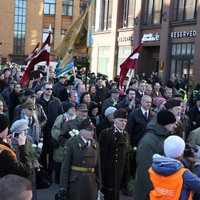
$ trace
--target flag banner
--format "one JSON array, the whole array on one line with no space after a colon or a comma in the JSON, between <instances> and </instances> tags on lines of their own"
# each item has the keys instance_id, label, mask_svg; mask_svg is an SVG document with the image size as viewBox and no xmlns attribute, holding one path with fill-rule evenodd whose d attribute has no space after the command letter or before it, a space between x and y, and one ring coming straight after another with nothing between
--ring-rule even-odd
<instances>
[{"instance_id":1,"label":"flag banner","mask_svg":"<svg viewBox=\"0 0 200 200\"><path fill-rule=\"evenodd\" d=\"M39 42L34 49L29 55L27 59L26 58L25 63L28 63L31 59L32 61L32 59L37 53L39 49L40 42Z\"/></svg>"},{"instance_id":2,"label":"flag banner","mask_svg":"<svg viewBox=\"0 0 200 200\"><path fill-rule=\"evenodd\" d=\"M56 77L57 78L59 76L63 75L63 74L68 72L72 70L74 66L74 59L71 59L67 65L63 68L60 68L61 61L59 60L57 64L55 69Z\"/></svg>"},{"instance_id":3,"label":"flag banner","mask_svg":"<svg viewBox=\"0 0 200 200\"><path fill-rule=\"evenodd\" d=\"M28 80L29 80L29 76L30 72L34 71L34 66L39 63L43 61L47 61L46 62L47 67L49 65L50 55L50 44L51 36L51 32L49 32L49 34L47 38L43 44L41 48L37 53L32 59L28 65L22 78L20 82L22 84L27 84Z\"/></svg>"},{"instance_id":4,"label":"flag banner","mask_svg":"<svg viewBox=\"0 0 200 200\"><path fill-rule=\"evenodd\" d=\"M142 48L142 44L139 44L138 46L129 56L120 66L121 69L120 74L119 86L122 87L122 85L127 74L129 70L130 69L134 69L136 67L140 52L141 52Z\"/></svg>"},{"instance_id":5,"label":"flag banner","mask_svg":"<svg viewBox=\"0 0 200 200\"><path fill-rule=\"evenodd\" d=\"M92 2L78 18L70 27L65 34L64 38L63 39L56 49L52 52L60 58L62 58L62 62L60 66L60 68L64 68L65 66L69 61L74 56L82 49L87 48L87 45L89 45L89 42L87 42L87 39L90 38L91 34L88 34L89 29L88 26L90 20L89 17L90 8L92 5L94 1L92 1Z\"/></svg>"}]
</instances>

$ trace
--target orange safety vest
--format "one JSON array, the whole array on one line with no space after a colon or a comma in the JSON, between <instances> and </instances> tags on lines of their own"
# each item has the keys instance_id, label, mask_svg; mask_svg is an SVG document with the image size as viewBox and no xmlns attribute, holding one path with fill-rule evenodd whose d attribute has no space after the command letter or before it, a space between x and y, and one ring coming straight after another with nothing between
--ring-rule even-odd
<instances>
[{"instance_id":1,"label":"orange safety vest","mask_svg":"<svg viewBox=\"0 0 200 200\"><path fill-rule=\"evenodd\" d=\"M16 153L15 155L14 151L11 150L11 149L4 145L0 144L0 153L4 150L6 150L10 152L13 156L16 160Z\"/></svg>"},{"instance_id":2,"label":"orange safety vest","mask_svg":"<svg viewBox=\"0 0 200 200\"><path fill-rule=\"evenodd\" d=\"M162 176L154 172L151 167L148 171L150 175L150 178L153 184L154 188L151 192L150 190L150 200L179 200L183 184L183 179L182 177L183 173L188 169L184 168L180 169L180 170L173 174L168 176ZM191 191L188 200L192 200L192 193Z\"/></svg>"}]
</instances>

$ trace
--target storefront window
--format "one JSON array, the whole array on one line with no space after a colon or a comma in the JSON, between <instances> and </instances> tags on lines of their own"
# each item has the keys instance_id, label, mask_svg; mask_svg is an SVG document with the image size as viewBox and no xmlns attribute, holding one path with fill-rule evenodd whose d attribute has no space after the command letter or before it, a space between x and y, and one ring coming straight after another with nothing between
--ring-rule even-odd
<instances>
[{"instance_id":1,"label":"storefront window","mask_svg":"<svg viewBox=\"0 0 200 200\"><path fill-rule=\"evenodd\" d=\"M194 50L195 46L194 43L182 43L180 44L173 44L171 50L171 71L170 77L173 79L175 76L179 82L181 77L185 74L188 78L192 75L193 71L194 59Z\"/></svg>"},{"instance_id":2,"label":"storefront window","mask_svg":"<svg viewBox=\"0 0 200 200\"><path fill-rule=\"evenodd\" d=\"M109 63L110 47L99 47L98 60L98 71L102 73L102 74L109 75L109 71L108 69L110 68Z\"/></svg>"},{"instance_id":3,"label":"storefront window","mask_svg":"<svg viewBox=\"0 0 200 200\"><path fill-rule=\"evenodd\" d=\"M118 49L118 53L117 68L117 73L119 76L120 72L120 66L127 58L132 52L133 50L133 46L119 46Z\"/></svg>"}]
</instances>

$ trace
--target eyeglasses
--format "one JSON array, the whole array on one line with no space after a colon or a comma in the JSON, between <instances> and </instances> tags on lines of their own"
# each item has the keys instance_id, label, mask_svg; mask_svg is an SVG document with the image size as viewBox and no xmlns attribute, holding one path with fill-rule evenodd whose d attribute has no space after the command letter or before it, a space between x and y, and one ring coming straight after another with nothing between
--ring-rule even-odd
<instances>
[{"instance_id":1,"label":"eyeglasses","mask_svg":"<svg viewBox=\"0 0 200 200\"><path fill-rule=\"evenodd\" d=\"M48 91L53 90L52 88L46 88L44 89Z\"/></svg>"}]
</instances>

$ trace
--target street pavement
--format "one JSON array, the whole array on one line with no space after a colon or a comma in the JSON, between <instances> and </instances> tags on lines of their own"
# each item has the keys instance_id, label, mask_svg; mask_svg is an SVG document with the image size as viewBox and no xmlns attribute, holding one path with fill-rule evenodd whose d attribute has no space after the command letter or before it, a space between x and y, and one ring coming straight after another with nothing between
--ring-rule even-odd
<instances>
[{"instance_id":1,"label":"street pavement","mask_svg":"<svg viewBox=\"0 0 200 200\"><path fill-rule=\"evenodd\" d=\"M58 191L59 189L59 185L54 183L52 183L51 187L50 187L46 189L41 189L37 190L37 200L54 200L55 195ZM121 195L120 198L120 200L133 200L133 197L130 197Z\"/></svg>"}]
</instances>

